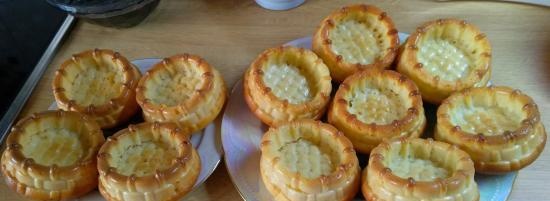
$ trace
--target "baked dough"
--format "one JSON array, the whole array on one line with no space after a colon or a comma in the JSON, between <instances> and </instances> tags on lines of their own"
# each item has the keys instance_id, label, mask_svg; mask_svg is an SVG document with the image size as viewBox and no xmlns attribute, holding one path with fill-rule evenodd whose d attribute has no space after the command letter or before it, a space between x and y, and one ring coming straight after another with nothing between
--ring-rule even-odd
<instances>
[{"instance_id":1,"label":"baked dough","mask_svg":"<svg viewBox=\"0 0 550 201\"><path fill-rule=\"evenodd\" d=\"M402 138L383 142L372 151L370 157L369 162L362 175L362 192L366 199L370 201L399 201L403 200L412 201L430 201L449 200L478 201L480 194L473 176L475 172L473 163L468 154L457 147L441 142L416 138Z\"/></svg>"},{"instance_id":2,"label":"baked dough","mask_svg":"<svg viewBox=\"0 0 550 201\"><path fill-rule=\"evenodd\" d=\"M400 137L419 137L424 130L426 123L422 100L418 89L414 83L406 77L394 71L371 68L362 71L348 77L340 86L334 97L328 113L328 122L333 125L345 134L350 140L358 152L364 153L368 153L375 147L385 139Z\"/></svg>"},{"instance_id":3,"label":"baked dough","mask_svg":"<svg viewBox=\"0 0 550 201\"><path fill-rule=\"evenodd\" d=\"M529 96L508 87L494 86L493 87L475 88L465 90L452 95L442 103L437 112L437 121L435 138L458 146L470 154L475 164L476 171L483 173L499 174L518 170L532 163L541 153L544 148L547 136L543 125L540 119L540 114L537 106Z\"/></svg>"},{"instance_id":4,"label":"baked dough","mask_svg":"<svg viewBox=\"0 0 550 201\"><path fill-rule=\"evenodd\" d=\"M172 56L165 59L151 68L143 77L140 81L137 88L137 101L143 110L144 119L149 122L175 122L182 128L188 130L190 133L203 129L216 118L222 109L227 97L226 87L223 79L219 72L213 68L203 59L197 56L186 54Z\"/></svg>"},{"instance_id":5,"label":"baked dough","mask_svg":"<svg viewBox=\"0 0 550 201\"><path fill-rule=\"evenodd\" d=\"M192 189L199 175L201 166L199 156L190 142L189 135L173 123L158 123L143 123L135 125L131 125L126 129L120 131L108 138L106 143L102 146L98 154L99 190L103 197L110 201L169 201L179 200Z\"/></svg>"},{"instance_id":6,"label":"baked dough","mask_svg":"<svg viewBox=\"0 0 550 201\"><path fill-rule=\"evenodd\" d=\"M306 49L293 47L288 46L268 49L258 56L245 73L243 82L245 99L252 112L263 122L272 126L299 119L319 119L324 113L329 100L332 87L330 73L323 61L312 52Z\"/></svg>"},{"instance_id":7,"label":"baked dough","mask_svg":"<svg viewBox=\"0 0 550 201\"><path fill-rule=\"evenodd\" d=\"M1 169L7 184L10 188L28 199L39 200L66 200L81 196L91 191L97 187L97 180L98 172L96 168L96 155L101 145L105 140L98 124L90 118L75 112L58 110L42 112L23 119L14 126L6 141L7 147L2 156L1 163Z\"/></svg>"},{"instance_id":8,"label":"baked dough","mask_svg":"<svg viewBox=\"0 0 550 201\"><path fill-rule=\"evenodd\" d=\"M313 51L321 57L329 68L333 81L341 82L348 76L359 70L367 68L375 68L382 69L389 68L397 54L399 42L398 33L391 18L385 12L374 6L361 4L357 4L344 7L334 12L325 18L321 23L313 38L312 43Z\"/></svg>"},{"instance_id":9,"label":"baked dough","mask_svg":"<svg viewBox=\"0 0 550 201\"><path fill-rule=\"evenodd\" d=\"M52 86L53 91L58 108L67 111L74 111L86 114L94 119L103 128L111 128L125 122L137 112L139 108L135 99L135 90L137 83L141 76L139 70L124 57L118 53L111 50L101 49L95 49L86 51L73 55L71 59L65 61L56 72Z\"/></svg>"},{"instance_id":10,"label":"baked dough","mask_svg":"<svg viewBox=\"0 0 550 201\"><path fill-rule=\"evenodd\" d=\"M411 34L401 49L397 67L398 71L412 79L418 86L422 94L423 99L431 103L438 104L454 92L459 91L466 88L486 86L491 74L491 47L486 35L482 33L474 26L464 21L456 19L440 19L435 21L427 22Z\"/></svg>"},{"instance_id":11,"label":"baked dough","mask_svg":"<svg viewBox=\"0 0 550 201\"><path fill-rule=\"evenodd\" d=\"M360 169L355 152L351 143L343 134L329 124L325 124L319 121L309 120L300 120L282 124L277 127L269 129L262 138L260 147L261 151L260 168L262 180L268 190L277 201L287 200L292 201L308 200L313 201L324 201L351 200L358 190Z\"/></svg>"}]
</instances>

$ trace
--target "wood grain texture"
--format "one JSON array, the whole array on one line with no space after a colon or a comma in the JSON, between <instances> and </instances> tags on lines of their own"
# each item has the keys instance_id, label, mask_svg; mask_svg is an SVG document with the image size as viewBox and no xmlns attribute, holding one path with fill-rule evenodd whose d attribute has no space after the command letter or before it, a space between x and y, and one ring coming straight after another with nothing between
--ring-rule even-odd
<instances>
[{"instance_id":1,"label":"wood grain texture","mask_svg":"<svg viewBox=\"0 0 550 201\"><path fill-rule=\"evenodd\" d=\"M429 20L452 17L465 19L479 27L487 35L493 46L493 82L497 85L508 85L521 90L535 99L541 111L543 123L550 127L550 22L550 9L542 7L510 3L463 1L451 2L395 0L386 1L318 0L307 0L303 6L287 11L271 11L260 8L251 0L162 0L157 9L141 24L136 27L127 29L113 29L79 21L63 44L23 111L21 117L47 109L54 100L50 88L55 69L74 53L93 48L109 48L120 52L131 60L141 58L165 57L184 52L200 55L221 72L229 87L238 81L249 64L262 50L282 44L293 39L312 35L318 23L333 10L347 4L359 2L374 4L388 12L401 32L411 32L420 24ZM550 179L550 149L546 148L538 160L520 172L509 200L513 201L534 200L547 200L550 195L547 184ZM232 184L224 167L219 167L212 176L197 190L191 193L185 200L241 200L240 196ZM0 200L23 200L0 182Z\"/></svg>"}]
</instances>

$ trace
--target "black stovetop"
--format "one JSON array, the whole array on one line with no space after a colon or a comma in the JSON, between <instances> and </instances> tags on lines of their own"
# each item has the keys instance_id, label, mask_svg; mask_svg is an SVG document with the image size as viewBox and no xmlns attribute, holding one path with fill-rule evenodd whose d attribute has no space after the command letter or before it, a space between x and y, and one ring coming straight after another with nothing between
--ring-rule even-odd
<instances>
[{"instance_id":1,"label":"black stovetop","mask_svg":"<svg viewBox=\"0 0 550 201\"><path fill-rule=\"evenodd\" d=\"M0 0L0 114L4 115L46 49L63 22L67 16L65 13L51 6L43 0Z\"/></svg>"}]
</instances>

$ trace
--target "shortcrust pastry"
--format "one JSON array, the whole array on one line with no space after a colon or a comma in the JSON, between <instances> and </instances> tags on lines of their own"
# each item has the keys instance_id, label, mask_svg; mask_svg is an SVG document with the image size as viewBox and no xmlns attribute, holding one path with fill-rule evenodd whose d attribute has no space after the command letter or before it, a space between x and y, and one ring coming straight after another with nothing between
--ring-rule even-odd
<instances>
[{"instance_id":1,"label":"shortcrust pastry","mask_svg":"<svg viewBox=\"0 0 550 201\"><path fill-rule=\"evenodd\" d=\"M403 200L412 201L428 201L451 200L474 201L479 200L479 191L473 177L475 172L473 163L468 154L457 147L446 143L417 138L413 139L409 138L402 138L383 142L378 146L372 150L369 161L368 166L364 169L362 177L362 192L366 199L370 201L399 201Z\"/></svg>"},{"instance_id":2,"label":"shortcrust pastry","mask_svg":"<svg viewBox=\"0 0 550 201\"><path fill-rule=\"evenodd\" d=\"M491 72L491 47L486 35L482 33L473 25L461 20L455 19L440 19L435 21L427 22L411 34L401 49L397 64L397 70L412 79L418 86L422 94L423 99L431 103L438 104L454 92L459 91L466 88L486 86L490 78Z\"/></svg>"},{"instance_id":3,"label":"shortcrust pastry","mask_svg":"<svg viewBox=\"0 0 550 201\"><path fill-rule=\"evenodd\" d=\"M170 57L155 65L147 72L139 82L137 89L137 101L143 110L144 119L149 122L174 122L191 133L202 129L215 119L221 111L227 97L226 87L223 79L219 72L208 64L205 60L197 56L185 54Z\"/></svg>"},{"instance_id":4,"label":"shortcrust pastry","mask_svg":"<svg viewBox=\"0 0 550 201\"><path fill-rule=\"evenodd\" d=\"M344 7L332 13L323 20L315 34L312 43L313 51L321 57L329 68L332 77L336 82L341 82L348 76L359 70L369 68L375 68L382 69L389 68L397 54L399 42L398 33L391 18L385 12L374 6L361 4Z\"/></svg>"},{"instance_id":5,"label":"shortcrust pastry","mask_svg":"<svg viewBox=\"0 0 550 201\"><path fill-rule=\"evenodd\" d=\"M126 129L120 131L108 138L106 142L101 148L98 155L99 185L99 190L103 197L110 201L133 201L137 200L148 201L165 201L179 200L192 189L198 177L201 166L199 156L189 140L190 134L186 133L174 123L143 123L135 125L131 125Z\"/></svg>"},{"instance_id":6,"label":"shortcrust pastry","mask_svg":"<svg viewBox=\"0 0 550 201\"><path fill-rule=\"evenodd\" d=\"M96 155L101 145L105 139L99 126L93 119L76 112L59 110L42 112L23 119L14 126L6 141L7 147L2 156L1 163L1 170L9 187L26 198L36 200L65 200L81 196L91 191L97 187L97 180L98 172L96 168Z\"/></svg>"},{"instance_id":7,"label":"shortcrust pastry","mask_svg":"<svg viewBox=\"0 0 550 201\"><path fill-rule=\"evenodd\" d=\"M314 53L306 49L291 47L280 47L269 49L260 54L245 73L243 82L245 99L252 112L263 122L272 126L299 119L318 119L324 114L327 105L330 99L330 93L332 88L330 75L329 71L321 59L317 57Z\"/></svg>"},{"instance_id":8,"label":"shortcrust pastry","mask_svg":"<svg viewBox=\"0 0 550 201\"><path fill-rule=\"evenodd\" d=\"M101 128L111 128L120 124L126 121L137 112L139 108L135 99L135 89L141 76L140 71L124 57L117 52L111 50L101 49L95 49L86 51L73 55L72 58L64 62L56 72L52 86L54 95L58 107L63 110L83 113L97 121Z\"/></svg>"},{"instance_id":9,"label":"shortcrust pastry","mask_svg":"<svg viewBox=\"0 0 550 201\"><path fill-rule=\"evenodd\" d=\"M351 200L359 189L360 169L355 152L351 143L344 135L331 125L312 120L299 120L293 122L281 124L277 127L271 128L263 137L261 143L261 149L260 170L262 179L267 189L276 200L281 201L285 200L296 201L306 200L317 201L324 201Z\"/></svg>"},{"instance_id":10,"label":"shortcrust pastry","mask_svg":"<svg viewBox=\"0 0 550 201\"><path fill-rule=\"evenodd\" d=\"M444 101L438 109L435 138L458 146L470 154L478 172L495 174L518 170L532 163L541 153L544 148L547 136L543 125L540 119L540 114L537 106L529 96L511 88L498 86L494 87L472 88L454 94Z\"/></svg>"},{"instance_id":11,"label":"shortcrust pastry","mask_svg":"<svg viewBox=\"0 0 550 201\"><path fill-rule=\"evenodd\" d=\"M372 68L364 70L348 77L340 86L334 98L329 110L328 117L328 122L332 124L346 135L351 141L357 151L364 153L368 153L375 147L385 139L400 137L419 137L424 130L426 123L422 101L419 91L415 84L405 76L390 70L381 70Z\"/></svg>"}]
</instances>

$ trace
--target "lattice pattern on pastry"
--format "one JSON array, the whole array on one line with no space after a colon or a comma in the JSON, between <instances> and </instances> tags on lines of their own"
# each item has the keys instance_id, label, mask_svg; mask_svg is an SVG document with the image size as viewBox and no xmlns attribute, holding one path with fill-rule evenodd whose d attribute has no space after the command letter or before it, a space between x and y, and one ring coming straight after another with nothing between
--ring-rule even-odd
<instances>
[{"instance_id":1,"label":"lattice pattern on pastry","mask_svg":"<svg viewBox=\"0 0 550 201\"><path fill-rule=\"evenodd\" d=\"M435 150L430 151L425 146L417 144L408 144L397 148L395 147L389 151L388 155L384 160L385 165L390 168L393 174L402 178L412 178L416 181L434 181L437 179L444 179L452 176L452 168L450 171L445 165L447 159L454 160L453 152L448 151L442 152L438 152Z\"/></svg>"},{"instance_id":2,"label":"lattice pattern on pastry","mask_svg":"<svg viewBox=\"0 0 550 201\"><path fill-rule=\"evenodd\" d=\"M427 151L423 144L409 144L406 146L404 145L398 148L391 149L388 156L384 159L384 163L391 169L392 173L402 178L412 178L416 181L433 181L439 178L444 179L450 177L452 173L445 165L450 165L445 162L447 160L453 160L457 158L450 151L442 152L438 152L435 150Z\"/></svg>"},{"instance_id":3,"label":"lattice pattern on pastry","mask_svg":"<svg viewBox=\"0 0 550 201\"><path fill-rule=\"evenodd\" d=\"M378 87L370 83L364 81L361 82L346 95L348 105L347 109L349 113L355 115L361 122L368 124L373 123L383 125L388 124L395 120L402 118L405 114L407 109L398 94L390 89Z\"/></svg>"},{"instance_id":4,"label":"lattice pattern on pastry","mask_svg":"<svg viewBox=\"0 0 550 201\"><path fill-rule=\"evenodd\" d=\"M506 131L514 131L520 127L520 123L521 118L515 118L519 116L511 112L504 108L496 106L489 107L485 108L481 107L477 107L473 107L461 108L460 110L456 110L451 117L451 122L456 125L460 126L464 131L475 134L492 135L498 135L502 134Z\"/></svg>"},{"instance_id":5,"label":"lattice pattern on pastry","mask_svg":"<svg viewBox=\"0 0 550 201\"><path fill-rule=\"evenodd\" d=\"M313 144L309 141L303 139L299 139L295 141L286 144L280 148L281 155L283 163L291 172L298 172L303 176L307 178L316 178L322 175L326 175L330 174L333 170L333 166L331 161L328 155L322 152L317 145Z\"/></svg>"},{"instance_id":6,"label":"lattice pattern on pastry","mask_svg":"<svg viewBox=\"0 0 550 201\"><path fill-rule=\"evenodd\" d=\"M427 39L421 43L417 54L418 60L428 72L435 76L439 76L441 79L449 81L455 81L467 76L470 70L471 60L468 55L463 52L463 50L452 42L444 39Z\"/></svg>"},{"instance_id":7,"label":"lattice pattern on pastry","mask_svg":"<svg viewBox=\"0 0 550 201\"><path fill-rule=\"evenodd\" d=\"M201 78L201 73L194 63L190 62L180 62L177 64L172 64L168 63L165 69L160 71L145 84L148 89L146 92L146 97L150 99L152 103L167 106L175 106L189 99L195 90L199 89L203 81Z\"/></svg>"},{"instance_id":8,"label":"lattice pattern on pastry","mask_svg":"<svg viewBox=\"0 0 550 201\"><path fill-rule=\"evenodd\" d=\"M409 156L401 156L393 159L390 163L390 168L394 174L402 178L412 178L416 181L433 181L439 178L446 178L450 176L448 171L446 169L439 166L435 163L429 160L422 159Z\"/></svg>"},{"instance_id":9,"label":"lattice pattern on pastry","mask_svg":"<svg viewBox=\"0 0 550 201\"><path fill-rule=\"evenodd\" d=\"M158 170L164 170L170 167L177 156L177 149L166 142L162 138L156 139L147 134L148 130L139 130L129 138L122 138L121 144L111 153L112 155L109 162L111 166L115 167L120 174L128 176L134 174L139 177L154 174Z\"/></svg>"},{"instance_id":10,"label":"lattice pattern on pastry","mask_svg":"<svg viewBox=\"0 0 550 201\"><path fill-rule=\"evenodd\" d=\"M304 177L312 179L323 175L327 175L331 173L335 170L335 165L340 163L340 158L339 153L333 151L334 147L330 144L321 142L321 133L316 133L320 131L313 131L308 127L284 127L279 129L280 134L276 135L273 139L274 146L276 153L281 159L280 165L291 172L297 172Z\"/></svg>"},{"instance_id":11,"label":"lattice pattern on pastry","mask_svg":"<svg viewBox=\"0 0 550 201\"><path fill-rule=\"evenodd\" d=\"M60 166L66 166L73 165L81 159L85 155L83 146L77 133L65 128L49 128L42 128L38 131L34 133L23 133L21 137L21 143L25 145L22 148L22 152L25 157L33 159L37 164L47 166L55 165Z\"/></svg>"},{"instance_id":12,"label":"lattice pattern on pastry","mask_svg":"<svg viewBox=\"0 0 550 201\"><path fill-rule=\"evenodd\" d=\"M294 66L287 64L280 64L272 63L264 67L264 72L263 81L266 86L270 88L272 93L280 99L284 99L293 104L299 104L307 101L311 99L312 97L309 86L308 81L305 76L301 73L299 69Z\"/></svg>"},{"instance_id":13,"label":"lattice pattern on pastry","mask_svg":"<svg viewBox=\"0 0 550 201\"><path fill-rule=\"evenodd\" d=\"M382 52L381 38L379 39L382 34L376 32L379 30L367 26L367 24L358 22L353 20L347 20L336 24L335 28L331 29L329 35L329 39L332 41L331 46L332 51L337 55L341 55L343 60L346 62L354 64L358 63L366 65L372 63L378 59Z\"/></svg>"},{"instance_id":14,"label":"lattice pattern on pastry","mask_svg":"<svg viewBox=\"0 0 550 201\"><path fill-rule=\"evenodd\" d=\"M123 73L121 67L108 54L102 54L97 57L78 57L72 61L74 62L65 68L65 73L73 76L65 76L62 82L62 86L67 90L66 95L69 100L74 100L79 105L85 106L94 105L100 105L107 104L111 99L119 96L122 90L123 80Z\"/></svg>"}]
</instances>

